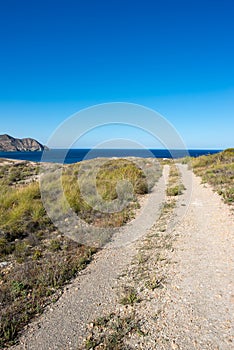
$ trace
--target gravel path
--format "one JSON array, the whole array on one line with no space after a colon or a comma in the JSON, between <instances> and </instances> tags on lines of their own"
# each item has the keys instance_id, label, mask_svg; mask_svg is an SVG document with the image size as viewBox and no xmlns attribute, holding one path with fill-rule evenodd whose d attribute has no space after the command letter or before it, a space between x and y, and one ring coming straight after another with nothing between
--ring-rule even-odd
<instances>
[{"instance_id":1,"label":"gravel path","mask_svg":"<svg viewBox=\"0 0 234 350\"><path fill-rule=\"evenodd\" d=\"M171 262L167 265L168 279L165 287L151 292L153 297L135 305L137 315L144 317L154 323L152 329L158 332L152 332L150 343L139 335L140 342L136 338L135 349L152 349L167 350L171 349L192 350L230 350L234 348L234 246L234 217L229 207L223 203L220 197L207 185L201 185L200 179L196 177L184 166L180 166L182 174L182 180L187 190L179 199L176 211L170 225L170 230L175 238L170 255ZM152 232L151 226L158 216L160 206L164 199L164 182L161 177L157 190L149 198L150 206L146 206L139 217L124 229L116 239L118 249L111 245L97 254L95 259L88 267L69 287L57 303L49 308L40 319L32 324L22 338L20 344L13 349L45 350L50 349L77 349L80 344L85 333L85 325L104 313L108 313L116 310L117 300L115 289L119 282L118 277L121 272L127 269L137 252L138 242L130 243L133 238L144 238L141 233ZM160 311L155 318L156 309Z\"/></svg>"},{"instance_id":2,"label":"gravel path","mask_svg":"<svg viewBox=\"0 0 234 350\"><path fill-rule=\"evenodd\" d=\"M118 297L115 292L118 281L118 276L127 268L137 251L137 240L141 239L159 216L161 207L165 197L165 183L168 177L169 167L166 166L160 179L150 195L144 200L144 204L136 219L134 220L119 231L112 242L106 246L103 250L96 254L94 259L84 271L73 282L66 290L57 303L51 305L39 319L31 324L25 334L20 338L20 344L11 348L18 349L42 350L57 349L63 350L68 349L76 349L82 342L86 329L86 324L104 313L114 310Z\"/></svg>"},{"instance_id":3,"label":"gravel path","mask_svg":"<svg viewBox=\"0 0 234 350\"><path fill-rule=\"evenodd\" d=\"M223 203L220 197L207 185L201 185L199 178L193 176L193 191L189 208L186 215L182 221L176 228L174 233L179 236L175 244L175 251L173 259L176 264L171 264L170 277L171 281L163 298L161 307L163 311L159 320L160 328L156 349L176 349L191 350L195 349L204 350L230 350L234 348L234 217L229 207ZM187 188L189 171L181 166L183 182Z\"/></svg>"}]
</instances>

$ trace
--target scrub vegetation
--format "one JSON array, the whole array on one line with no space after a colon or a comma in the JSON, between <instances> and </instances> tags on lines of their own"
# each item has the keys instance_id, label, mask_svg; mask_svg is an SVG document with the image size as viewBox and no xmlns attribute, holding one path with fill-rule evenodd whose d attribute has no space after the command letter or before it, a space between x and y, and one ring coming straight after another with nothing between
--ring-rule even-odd
<instances>
[{"instance_id":1,"label":"scrub vegetation","mask_svg":"<svg viewBox=\"0 0 234 350\"><path fill-rule=\"evenodd\" d=\"M19 334L31 319L42 312L46 305L56 301L62 293L62 287L74 277L91 261L93 255L97 250L96 248L85 246L73 241L59 232L48 217L42 203L38 179L39 165L27 162L2 162L0 164L0 305L1 311L0 322L0 347L12 345L16 341ZM145 173L141 169L129 160L125 159L109 159L101 166L96 176L97 182L97 190L104 203L108 201L112 201L122 196L123 201L131 192L131 198L127 198L127 204L122 211L114 213L103 213L93 209L92 205L86 203L81 194L77 180L80 164L67 165L63 167L62 181L65 195L69 204L84 220L96 226L101 225L105 227L120 226L132 219L139 205L139 197L148 192L162 173L159 167L155 168L150 160L143 160L146 170L150 176L150 184L147 180ZM86 171L80 178L84 182L89 189L89 175ZM91 163L95 161L87 161L88 166L92 172ZM126 186L131 186L131 191L126 190ZM49 184L53 189L53 182ZM119 183L124 185L118 188Z\"/></svg>"},{"instance_id":2,"label":"scrub vegetation","mask_svg":"<svg viewBox=\"0 0 234 350\"><path fill-rule=\"evenodd\" d=\"M183 162L188 162L191 166L195 174L201 176L204 183L209 183L214 189L217 192L221 195L226 203L230 204L234 204L234 148L230 148L222 152L216 154L205 156L201 156L197 158L188 158L183 160Z\"/></svg>"}]
</instances>

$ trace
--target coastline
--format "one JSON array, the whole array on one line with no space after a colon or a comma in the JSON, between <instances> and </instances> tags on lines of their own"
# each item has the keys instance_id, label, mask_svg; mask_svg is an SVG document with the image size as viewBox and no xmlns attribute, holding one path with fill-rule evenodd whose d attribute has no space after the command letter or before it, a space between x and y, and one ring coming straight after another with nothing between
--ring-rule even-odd
<instances>
[{"instance_id":1,"label":"coastline","mask_svg":"<svg viewBox=\"0 0 234 350\"><path fill-rule=\"evenodd\" d=\"M41 151L29 152L0 152L0 158L5 158L13 160L13 159L27 161L40 162L63 163L70 164L79 162L83 160L87 160L97 158L118 158L133 157L142 158L177 159L182 158L188 156L194 157L198 157L204 155L209 155L221 152L223 150L213 150L209 149L203 150L199 149L187 150L177 150L155 149L86 149L52 149L45 152Z\"/></svg>"}]
</instances>

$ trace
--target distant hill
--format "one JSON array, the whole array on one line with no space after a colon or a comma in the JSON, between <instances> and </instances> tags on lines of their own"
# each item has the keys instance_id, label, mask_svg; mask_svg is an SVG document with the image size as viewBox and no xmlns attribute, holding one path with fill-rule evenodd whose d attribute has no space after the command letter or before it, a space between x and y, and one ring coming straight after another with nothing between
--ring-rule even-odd
<instances>
[{"instance_id":1,"label":"distant hill","mask_svg":"<svg viewBox=\"0 0 234 350\"><path fill-rule=\"evenodd\" d=\"M49 149L45 146L44 146L36 140L31 138L25 138L21 139L15 138L6 134L2 135L0 135L0 151L6 152L15 151L21 151L19 152L28 151L42 151L46 149Z\"/></svg>"}]
</instances>

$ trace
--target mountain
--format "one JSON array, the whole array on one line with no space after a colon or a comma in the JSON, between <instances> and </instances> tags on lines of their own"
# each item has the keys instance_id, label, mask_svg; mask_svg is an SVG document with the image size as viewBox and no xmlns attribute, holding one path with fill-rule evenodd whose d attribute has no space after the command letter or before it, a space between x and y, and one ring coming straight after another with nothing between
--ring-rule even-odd
<instances>
[{"instance_id":1,"label":"mountain","mask_svg":"<svg viewBox=\"0 0 234 350\"><path fill-rule=\"evenodd\" d=\"M0 135L0 151L6 152L15 151L42 151L46 149L49 149L45 146L44 146L36 140L31 138L27 138L19 139L13 137L6 134L2 135Z\"/></svg>"}]
</instances>

